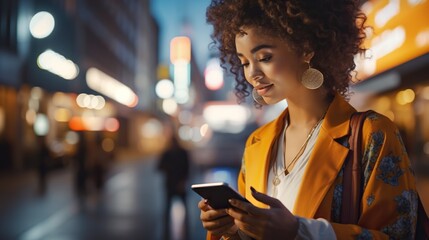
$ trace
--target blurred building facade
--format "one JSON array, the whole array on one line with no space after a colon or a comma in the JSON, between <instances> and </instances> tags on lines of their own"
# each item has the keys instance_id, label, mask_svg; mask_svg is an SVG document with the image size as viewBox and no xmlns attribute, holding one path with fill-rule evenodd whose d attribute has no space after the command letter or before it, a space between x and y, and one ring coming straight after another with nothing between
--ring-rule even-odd
<instances>
[{"instance_id":1,"label":"blurred building facade","mask_svg":"<svg viewBox=\"0 0 429 240\"><path fill-rule=\"evenodd\" d=\"M132 125L133 117L155 109L154 85L156 81L156 67L158 63L158 25L149 11L149 0L100 1L70 0L47 0L19 1L1 0L0 7L0 137L2 156L0 163L1 169L23 169L35 166L34 154L37 150L37 136L45 135L53 158L61 159L75 152L80 140L77 132L82 131L90 139L99 139L103 151L109 153L118 148L126 148L130 146L130 140L133 130L128 127ZM62 55L66 59L71 61L78 70L76 76L69 81L43 68L40 57L46 50L51 50ZM33 38L29 30L30 19L39 11L47 11L55 18L55 28L48 37L41 39ZM106 89L108 84L98 83L98 89L92 87L88 80L89 69L96 69L96 77L114 79L117 88ZM134 102L125 105L122 100L128 96L119 96L123 87L135 95Z\"/></svg>"},{"instance_id":2,"label":"blurred building facade","mask_svg":"<svg viewBox=\"0 0 429 240\"><path fill-rule=\"evenodd\" d=\"M367 39L364 46L368 49L363 57L358 59L357 76L360 81L352 87L354 94L351 98L352 104L359 110L373 109L387 116L396 123L400 131L409 154L412 160L429 162L429 102L429 14L429 1L403 1L371 0L363 4L362 9L368 15L367 25L372 26L372 29L367 29Z\"/></svg>"}]
</instances>

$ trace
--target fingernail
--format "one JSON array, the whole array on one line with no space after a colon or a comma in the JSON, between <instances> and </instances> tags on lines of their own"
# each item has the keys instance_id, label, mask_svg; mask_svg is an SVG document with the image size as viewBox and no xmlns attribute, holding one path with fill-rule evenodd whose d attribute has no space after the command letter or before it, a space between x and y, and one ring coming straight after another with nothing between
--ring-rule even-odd
<instances>
[{"instance_id":1,"label":"fingernail","mask_svg":"<svg viewBox=\"0 0 429 240\"><path fill-rule=\"evenodd\" d=\"M251 186L250 188L253 193L255 193L257 191Z\"/></svg>"}]
</instances>

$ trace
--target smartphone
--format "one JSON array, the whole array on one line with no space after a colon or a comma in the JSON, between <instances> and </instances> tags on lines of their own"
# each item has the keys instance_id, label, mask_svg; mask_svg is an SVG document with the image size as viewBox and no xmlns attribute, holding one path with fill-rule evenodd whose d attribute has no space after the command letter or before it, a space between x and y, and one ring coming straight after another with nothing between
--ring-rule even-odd
<instances>
[{"instance_id":1,"label":"smartphone","mask_svg":"<svg viewBox=\"0 0 429 240\"><path fill-rule=\"evenodd\" d=\"M235 199L247 202L250 202L239 193L232 188L225 182L214 182L216 183L194 184L191 187L193 191L194 191L204 198L208 200L208 204L214 209L221 209L230 208L231 206L228 201L230 199Z\"/></svg>"}]
</instances>

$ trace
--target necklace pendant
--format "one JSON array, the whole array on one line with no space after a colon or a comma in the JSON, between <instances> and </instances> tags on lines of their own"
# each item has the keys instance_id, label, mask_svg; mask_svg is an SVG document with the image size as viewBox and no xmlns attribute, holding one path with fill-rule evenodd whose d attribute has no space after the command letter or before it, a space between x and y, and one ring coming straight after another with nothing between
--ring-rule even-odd
<instances>
[{"instance_id":1,"label":"necklace pendant","mask_svg":"<svg viewBox=\"0 0 429 240\"><path fill-rule=\"evenodd\" d=\"M273 185L276 186L280 184L280 178L279 180L278 176L274 176L276 177L272 180Z\"/></svg>"}]
</instances>

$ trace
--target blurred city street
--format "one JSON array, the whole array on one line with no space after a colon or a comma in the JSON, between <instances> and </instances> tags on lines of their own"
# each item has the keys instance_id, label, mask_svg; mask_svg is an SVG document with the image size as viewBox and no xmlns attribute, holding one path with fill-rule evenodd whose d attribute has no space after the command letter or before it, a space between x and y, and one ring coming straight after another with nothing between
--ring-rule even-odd
<instances>
[{"instance_id":1,"label":"blurred city street","mask_svg":"<svg viewBox=\"0 0 429 240\"><path fill-rule=\"evenodd\" d=\"M252 97L252 86L246 83L241 68L230 71L230 60L226 60L210 37L214 29L206 21L206 10L212 0L0 0L0 240L38 240L147 239L154 240L181 239L200 240L206 236L200 220L197 205L200 197L189 188L192 184L224 181L237 188L237 173L240 168L246 140L254 130L276 118L288 105L286 100L260 107ZM351 77L349 103L359 111L374 110L390 119L398 128L407 151L419 175L429 175L429 28L429 0L363 0L356 2L367 18L368 36L364 43L365 53L355 56L356 70ZM181 199L187 195L185 206ZM425 201L429 207L429 194Z\"/></svg>"},{"instance_id":2,"label":"blurred city street","mask_svg":"<svg viewBox=\"0 0 429 240\"><path fill-rule=\"evenodd\" d=\"M156 169L157 158L127 160L117 164L112 168L102 190L98 191L94 189L80 196L75 194L72 183L73 177L70 171L65 169L54 172L49 175L47 187L45 194L39 194L35 172L29 172L11 177L4 175L0 177L0 239L20 239L24 240L49 239L62 239L66 240L79 239L162 239L163 228L164 194L163 178ZM201 198L188 188L187 212L190 218L189 239L205 239L205 232L199 220L199 210L196 205ZM172 232L176 234L173 239L181 239L183 220L185 209L181 202L175 201L172 208ZM193 165L191 172L190 183L201 183L212 171L205 171ZM225 172L218 180L234 181L236 172L231 169Z\"/></svg>"}]
</instances>

